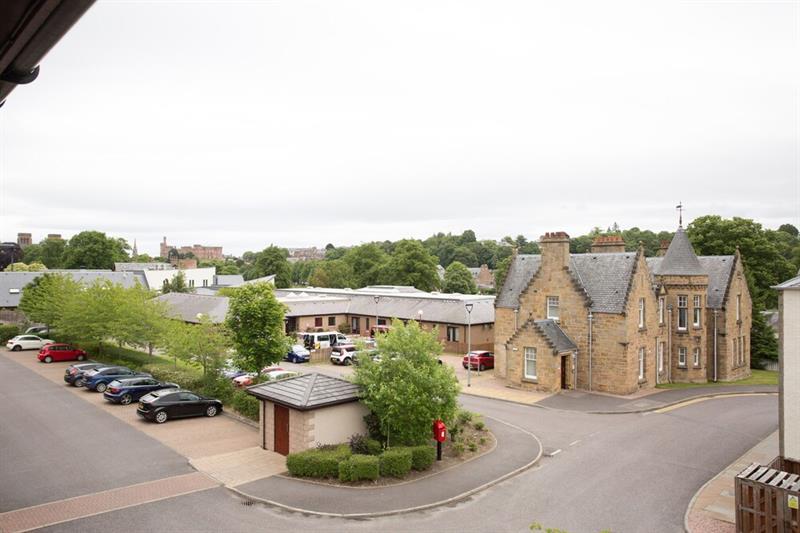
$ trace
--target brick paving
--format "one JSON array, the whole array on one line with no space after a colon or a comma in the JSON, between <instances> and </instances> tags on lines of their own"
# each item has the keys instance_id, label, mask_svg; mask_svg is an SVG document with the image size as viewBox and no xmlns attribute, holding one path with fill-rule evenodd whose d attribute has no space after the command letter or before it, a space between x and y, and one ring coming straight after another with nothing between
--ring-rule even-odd
<instances>
[{"instance_id":1,"label":"brick paving","mask_svg":"<svg viewBox=\"0 0 800 533\"><path fill-rule=\"evenodd\" d=\"M204 474L197 472L86 495L7 512L0 514L0 531L11 533L26 531L124 508L174 497L220 486L217 482Z\"/></svg>"},{"instance_id":2,"label":"brick paving","mask_svg":"<svg viewBox=\"0 0 800 533\"><path fill-rule=\"evenodd\" d=\"M232 487L285 472L286 468L285 457L279 454L266 451L257 446L237 451L200 458L190 461L194 467L228 486Z\"/></svg>"}]
</instances>

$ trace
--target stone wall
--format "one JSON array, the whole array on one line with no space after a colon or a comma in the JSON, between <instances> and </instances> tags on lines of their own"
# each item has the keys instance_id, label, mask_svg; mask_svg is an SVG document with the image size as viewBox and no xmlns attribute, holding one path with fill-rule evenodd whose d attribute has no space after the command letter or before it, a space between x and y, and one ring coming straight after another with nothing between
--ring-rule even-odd
<instances>
[{"instance_id":1,"label":"stone wall","mask_svg":"<svg viewBox=\"0 0 800 533\"><path fill-rule=\"evenodd\" d=\"M731 281L723 306L717 317L717 329L720 336L718 340L718 381L730 381L743 379L751 375L750 362L750 337L752 322L752 303L743 270L741 260L737 253L736 261ZM744 362L739 362L736 351L741 341L743 346L744 356ZM741 297L740 315L737 321L737 296Z\"/></svg>"}]
</instances>

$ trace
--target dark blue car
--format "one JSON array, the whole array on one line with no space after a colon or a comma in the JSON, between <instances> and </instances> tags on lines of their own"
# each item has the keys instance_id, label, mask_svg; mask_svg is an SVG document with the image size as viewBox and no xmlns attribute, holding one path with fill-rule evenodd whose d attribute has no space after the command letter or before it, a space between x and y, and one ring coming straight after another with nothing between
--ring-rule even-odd
<instances>
[{"instance_id":1,"label":"dark blue car","mask_svg":"<svg viewBox=\"0 0 800 533\"><path fill-rule=\"evenodd\" d=\"M127 405L138 400L146 394L157 390L166 389L176 389L179 387L176 383L162 382L151 377L135 377L115 380L110 383L104 393L104 398L112 402Z\"/></svg>"},{"instance_id":2,"label":"dark blue car","mask_svg":"<svg viewBox=\"0 0 800 533\"><path fill-rule=\"evenodd\" d=\"M138 377L153 377L149 374L136 372L126 367L114 366L110 366L90 370L84 373L83 386L89 390L93 390L99 392L104 392L108 388L108 384L115 380Z\"/></svg>"}]
</instances>

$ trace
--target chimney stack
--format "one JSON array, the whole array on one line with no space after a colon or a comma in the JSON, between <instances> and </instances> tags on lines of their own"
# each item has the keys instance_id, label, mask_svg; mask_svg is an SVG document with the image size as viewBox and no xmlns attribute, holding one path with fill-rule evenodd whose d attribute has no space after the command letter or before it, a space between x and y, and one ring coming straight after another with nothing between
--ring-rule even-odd
<instances>
[{"instance_id":1,"label":"chimney stack","mask_svg":"<svg viewBox=\"0 0 800 533\"><path fill-rule=\"evenodd\" d=\"M660 247L657 253L657 256L662 257L665 255L669 247L670 243L670 241L666 240L661 240L660 243Z\"/></svg>"},{"instance_id":2,"label":"chimney stack","mask_svg":"<svg viewBox=\"0 0 800 533\"><path fill-rule=\"evenodd\" d=\"M561 231L557 232L548 232L544 235L540 237L539 243L542 255L542 261L543 265L546 263L553 267L560 267L564 268L568 267L570 258L569 245L570 240L569 236L566 232Z\"/></svg>"},{"instance_id":3,"label":"chimney stack","mask_svg":"<svg viewBox=\"0 0 800 533\"><path fill-rule=\"evenodd\" d=\"M617 235L610 235L606 236L597 236L592 243L590 251L593 253L618 253L625 252L625 243L621 236Z\"/></svg>"}]
</instances>

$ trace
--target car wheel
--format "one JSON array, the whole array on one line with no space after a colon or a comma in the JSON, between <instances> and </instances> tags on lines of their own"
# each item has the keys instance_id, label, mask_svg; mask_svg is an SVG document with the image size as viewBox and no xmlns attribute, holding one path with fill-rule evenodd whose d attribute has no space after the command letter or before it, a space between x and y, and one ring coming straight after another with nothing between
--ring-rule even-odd
<instances>
[{"instance_id":1,"label":"car wheel","mask_svg":"<svg viewBox=\"0 0 800 533\"><path fill-rule=\"evenodd\" d=\"M100 393L104 393L107 388L107 384L103 383L98 383L95 388L96 391Z\"/></svg>"},{"instance_id":2,"label":"car wheel","mask_svg":"<svg viewBox=\"0 0 800 533\"><path fill-rule=\"evenodd\" d=\"M480 364L479 367L479 371L481 371L481 372L485 370L485 366L482 364Z\"/></svg>"},{"instance_id":3,"label":"car wheel","mask_svg":"<svg viewBox=\"0 0 800 533\"><path fill-rule=\"evenodd\" d=\"M123 405L127 405L131 403L132 402L132 398L130 394L126 394L121 397L120 402Z\"/></svg>"},{"instance_id":4,"label":"car wheel","mask_svg":"<svg viewBox=\"0 0 800 533\"><path fill-rule=\"evenodd\" d=\"M211 417L215 417L218 413L218 408L214 405L209 405L206 410L206 416Z\"/></svg>"},{"instance_id":5,"label":"car wheel","mask_svg":"<svg viewBox=\"0 0 800 533\"><path fill-rule=\"evenodd\" d=\"M467 364L462 364L463 368L466 369L467 369L468 364L467 366Z\"/></svg>"},{"instance_id":6,"label":"car wheel","mask_svg":"<svg viewBox=\"0 0 800 533\"><path fill-rule=\"evenodd\" d=\"M12 349L12 351L21 351L22 349L23 348L19 345L15 345Z\"/></svg>"},{"instance_id":7,"label":"car wheel","mask_svg":"<svg viewBox=\"0 0 800 533\"><path fill-rule=\"evenodd\" d=\"M84 385L84 381L82 378L78 378L73 382L73 386L77 387L81 387Z\"/></svg>"},{"instance_id":8,"label":"car wheel","mask_svg":"<svg viewBox=\"0 0 800 533\"><path fill-rule=\"evenodd\" d=\"M44 358L44 362L46 363L50 363L52 362L52 358L51 356L47 356Z\"/></svg>"},{"instance_id":9,"label":"car wheel","mask_svg":"<svg viewBox=\"0 0 800 533\"><path fill-rule=\"evenodd\" d=\"M165 423L168 419L168 414L164 410L157 412L154 419L156 423L161 424Z\"/></svg>"},{"instance_id":10,"label":"car wheel","mask_svg":"<svg viewBox=\"0 0 800 533\"><path fill-rule=\"evenodd\" d=\"M77 358L78 361L83 361L87 358L85 356L81 354L82 355L78 355Z\"/></svg>"},{"instance_id":11,"label":"car wheel","mask_svg":"<svg viewBox=\"0 0 800 533\"><path fill-rule=\"evenodd\" d=\"M346 358L344 361L344 365L346 366L350 366L352 363L352 359L350 358Z\"/></svg>"}]
</instances>

